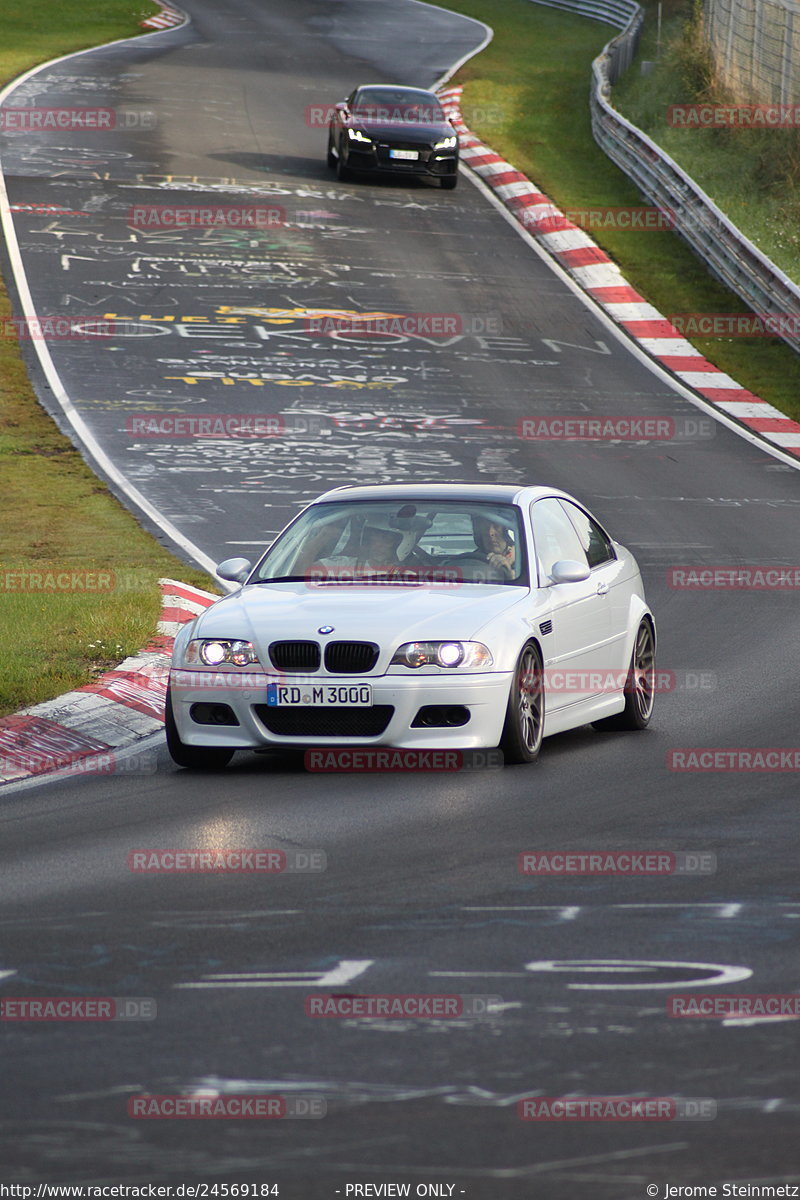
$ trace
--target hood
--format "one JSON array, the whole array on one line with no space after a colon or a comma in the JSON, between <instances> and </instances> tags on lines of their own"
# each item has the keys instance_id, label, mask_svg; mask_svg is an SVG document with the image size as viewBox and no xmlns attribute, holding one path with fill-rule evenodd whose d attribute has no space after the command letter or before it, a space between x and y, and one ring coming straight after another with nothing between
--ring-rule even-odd
<instances>
[{"instance_id":1,"label":"hood","mask_svg":"<svg viewBox=\"0 0 800 1200\"><path fill-rule=\"evenodd\" d=\"M314 588L300 582L265 585L252 584L214 604L196 619L189 634L191 638L239 638L253 642L263 664L268 664L267 646L274 640L351 641L373 641L389 654L404 642L420 640L472 640L475 633L496 617L531 595L527 588L504 585L466 585L429 587L388 585L357 586L327 585ZM319 627L334 626L331 635L319 635Z\"/></svg>"}]
</instances>

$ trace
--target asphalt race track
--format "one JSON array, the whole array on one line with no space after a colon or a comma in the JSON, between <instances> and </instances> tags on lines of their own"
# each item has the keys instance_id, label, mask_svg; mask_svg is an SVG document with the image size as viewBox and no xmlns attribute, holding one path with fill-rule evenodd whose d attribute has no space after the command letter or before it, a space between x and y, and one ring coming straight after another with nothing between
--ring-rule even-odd
<instances>
[{"instance_id":1,"label":"asphalt race track","mask_svg":"<svg viewBox=\"0 0 800 1200\"><path fill-rule=\"evenodd\" d=\"M340 482L404 479L545 482L574 492L637 554L659 626L659 667L673 674L647 733L602 735L588 728L548 740L535 766L450 773L313 775L291 756L239 755L227 772L205 777L175 769L158 742L157 771L128 769L2 793L0 985L3 997L152 997L154 1021L4 1023L0 1139L2 1183L277 1183L281 1197L311 1200L356 1194L353 1185L409 1184L413 1196L632 1200L672 1186L799 1183L796 1024L787 1019L681 1020L666 1015L668 994L794 993L798 988L797 774L789 771L675 772L666 761L676 747L797 748L797 596L790 590L685 591L669 585L671 567L800 565L800 491L796 469L714 421L643 362L465 176L453 194L414 182L339 182L325 164L325 131L307 111L340 100L358 82L400 81L427 87L484 40L483 27L411 0L212 4L189 0L190 26L72 58L32 76L5 105L103 106L127 115L114 130L4 135L0 148L26 275L37 313L113 323L110 335L49 342L53 363L78 416L115 469L167 523L156 535L204 561L258 552L307 499ZM128 868L129 853L152 847L266 847L324 854L325 870L292 874L140 874ZM526 877L517 868L523 851L701 851L716 858L714 873L643 876ZM127 1102L141 1094L277 1096L327 1107L320 1119L160 1121L130 1118ZM488 1016L317 1020L304 1012L314 992L499 996ZM680 435L668 442L531 442L517 433L524 418L592 415L674 418ZM673 1098L685 1118L654 1121L521 1121L518 1099L570 1095ZM328 309L459 314L461 332L449 338L314 336L308 317ZM134 421L155 415L278 417L281 435L265 440L141 436ZM267 229L151 227L131 216L135 208L211 203L281 210ZM29 364L43 400L64 423L31 344Z\"/></svg>"}]
</instances>

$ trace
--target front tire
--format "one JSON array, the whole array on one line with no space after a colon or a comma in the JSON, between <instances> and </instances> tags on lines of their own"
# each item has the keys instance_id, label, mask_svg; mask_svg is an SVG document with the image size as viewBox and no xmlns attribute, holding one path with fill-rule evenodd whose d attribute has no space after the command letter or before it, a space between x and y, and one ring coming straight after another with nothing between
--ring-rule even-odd
<instances>
[{"instance_id":1,"label":"front tire","mask_svg":"<svg viewBox=\"0 0 800 1200\"><path fill-rule=\"evenodd\" d=\"M517 662L510 690L505 722L500 744L506 763L529 763L537 760L541 747L544 724L545 702L543 663L541 652L534 643L529 643L523 649Z\"/></svg>"},{"instance_id":2,"label":"front tire","mask_svg":"<svg viewBox=\"0 0 800 1200\"><path fill-rule=\"evenodd\" d=\"M352 174L350 169L344 164L341 146L340 145L338 156L336 160L336 170L337 178L341 181L346 181L351 179Z\"/></svg>"},{"instance_id":3,"label":"front tire","mask_svg":"<svg viewBox=\"0 0 800 1200\"><path fill-rule=\"evenodd\" d=\"M165 730L168 751L174 762L181 767L200 770L212 770L224 768L230 761L234 753L234 749L213 747L196 747L185 744L181 740L175 723L170 689L168 687L165 702Z\"/></svg>"},{"instance_id":4,"label":"front tire","mask_svg":"<svg viewBox=\"0 0 800 1200\"><path fill-rule=\"evenodd\" d=\"M643 730L649 725L653 711L655 695L655 637L653 628L649 620L643 619L638 628L625 688L625 708L618 714L592 722L594 728L604 731L628 731Z\"/></svg>"},{"instance_id":5,"label":"front tire","mask_svg":"<svg viewBox=\"0 0 800 1200\"><path fill-rule=\"evenodd\" d=\"M337 157L333 152L333 135L331 131L329 134L326 159L328 168L335 168L337 164Z\"/></svg>"},{"instance_id":6,"label":"front tire","mask_svg":"<svg viewBox=\"0 0 800 1200\"><path fill-rule=\"evenodd\" d=\"M456 188L458 180L458 176L456 175L441 178L440 183L441 188L445 190L452 190Z\"/></svg>"}]
</instances>

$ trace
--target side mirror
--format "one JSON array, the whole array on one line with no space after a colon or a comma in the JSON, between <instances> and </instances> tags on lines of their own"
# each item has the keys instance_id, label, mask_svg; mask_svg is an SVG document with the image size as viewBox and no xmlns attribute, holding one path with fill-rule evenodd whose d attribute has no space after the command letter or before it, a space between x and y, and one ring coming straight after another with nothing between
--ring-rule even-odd
<instances>
[{"instance_id":1,"label":"side mirror","mask_svg":"<svg viewBox=\"0 0 800 1200\"><path fill-rule=\"evenodd\" d=\"M242 583L250 573L252 569L252 565L248 559L241 557L235 557L225 560L216 567L216 574L220 577L230 581Z\"/></svg>"},{"instance_id":2,"label":"side mirror","mask_svg":"<svg viewBox=\"0 0 800 1200\"><path fill-rule=\"evenodd\" d=\"M590 569L586 563L581 563L575 560L559 560L553 565L550 575L552 582L557 584L566 583L576 583L586 580L590 575Z\"/></svg>"}]
</instances>

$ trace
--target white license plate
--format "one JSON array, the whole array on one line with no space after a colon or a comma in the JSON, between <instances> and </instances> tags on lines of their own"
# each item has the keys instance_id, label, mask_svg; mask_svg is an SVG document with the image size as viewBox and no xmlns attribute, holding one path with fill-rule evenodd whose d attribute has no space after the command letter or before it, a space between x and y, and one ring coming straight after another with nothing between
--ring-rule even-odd
<instances>
[{"instance_id":1,"label":"white license plate","mask_svg":"<svg viewBox=\"0 0 800 1200\"><path fill-rule=\"evenodd\" d=\"M410 150L390 149L389 154L390 158L405 160L418 160L419 156L419 152Z\"/></svg>"},{"instance_id":2,"label":"white license plate","mask_svg":"<svg viewBox=\"0 0 800 1200\"><path fill-rule=\"evenodd\" d=\"M267 705L271 707L304 707L308 706L327 707L368 707L373 705L371 685L361 684L321 684L295 685L271 684L267 686Z\"/></svg>"}]
</instances>

